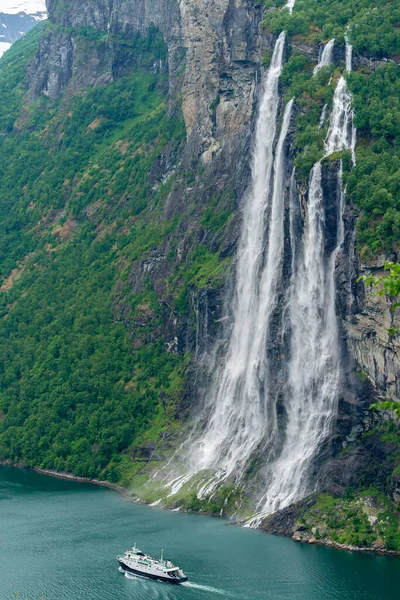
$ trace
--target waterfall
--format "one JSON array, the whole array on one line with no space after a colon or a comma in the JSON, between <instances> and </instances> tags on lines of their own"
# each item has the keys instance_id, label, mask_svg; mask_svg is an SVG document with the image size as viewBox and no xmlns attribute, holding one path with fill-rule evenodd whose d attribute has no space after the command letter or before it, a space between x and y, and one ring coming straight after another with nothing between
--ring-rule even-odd
<instances>
[{"instance_id":1,"label":"waterfall","mask_svg":"<svg viewBox=\"0 0 400 600\"><path fill-rule=\"evenodd\" d=\"M271 313L275 305L276 288L281 278L282 259L284 236L282 191L284 183L284 145L290 121L293 100L286 106L278 142L274 153L276 137L279 96L278 83L281 70L285 36L283 32L276 42L271 64L265 81L256 131L256 137L252 169L252 184L245 200L242 231L237 260L236 288L232 306L233 319L226 359L215 376L215 385L210 397L210 416L207 428L201 440L192 450L190 458L193 472L217 466L219 470L215 478L217 482L233 473L241 473L252 453L263 439L267 428L270 424L266 416L266 399L263 389L265 382L265 346ZM205 486L203 493L210 493L210 485ZM266 221L269 225L266 241L265 236ZM264 260L266 242L268 249Z\"/></svg>"},{"instance_id":2,"label":"waterfall","mask_svg":"<svg viewBox=\"0 0 400 600\"><path fill-rule=\"evenodd\" d=\"M356 130L353 123L354 119L354 113L352 109L352 98L345 79L342 75L338 82L334 94L333 107L327 139L325 145L326 155L343 150L350 149L352 154L353 164L355 163ZM352 65L352 46L346 43L346 71L351 73Z\"/></svg>"},{"instance_id":3,"label":"waterfall","mask_svg":"<svg viewBox=\"0 0 400 600\"><path fill-rule=\"evenodd\" d=\"M266 495L261 503L261 514L268 514L303 497L310 488L309 473L311 462L319 448L329 435L332 421L336 414L336 407L340 385L340 350L335 305L335 288L334 275L336 252L342 242L341 214L338 220L337 249L327 258L325 248L325 210L321 181L322 173L321 162L317 162L311 171L306 221L300 254L297 260L291 288L289 307L291 334L291 345L288 372L288 389L285 399L286 421L286 435L282 453L272 466ZM294 246L297 240L291 240Z\"/></svg>"},{"instance_id":4,"label":"waterfall","mask_svg":"<svg viewBox=\"0 0 400 600\"><path fill-rule=\"evenodd\" d=\"M351 72L352 70L352 45L350 45L347 41L346 43L346 51L345 55L346 69L347 72Z\"/></svg>"},{"instance_id":5,"label":"waterfall","mask_svg":"<svg viewBox=\"0 0 400 600\"><path fill-rule=\"evenodd\" d=\"M219 360L214 375L214 382L203 416L206 423L199 438L193 433L189 453L189 471L166 484L171 496L189 482L199 498L209 497L228 477L240 483L252 458L262 458L263 464L258 476L265 492L257 507L257 514L249 521L248 526L257 525L264 516L304 497L315 485L312 479L312 461L330 435L336 416L341 383L341 356L338 324L335 309L335 266L337 253L343 242L344 232L342 216L344 200L341 183L342 173L338 172L338 195L336 205L336 232L328 231L326 220L327 208L323 195L321 160L311 170L307 207L300 202L293 170L290 185L288 211L284 200L287 195L287 138L292 115L293 99L286 105L278 136L279 93L278 86L286 37L283 32L276 41L271 63L263 87L253 154L251 186L244 200L241 236L238 249L235 288L230 305L230 325L224 360ZM337 83L325 146L325 155L353 147L355 136L352 122L351 99L345 80L342 76ZM305 207L306 213L304 224L301 215ZM280 380L275 372L281 368Z\"/></svg>"},{"instance_id":6,"label":"waterfall","mask_svg":"<svg viewBox=\"0 0 400 600\"><path fill-rule=\"evenodd\" d=\"M348 89L345 78L341 76L336 87L334 95L333 106L328 133L325 145L326 155L330 155L334 152L352 148L353 144L353 115L351 99L351 95Z\"/></svg>"},{"instance_id":7,"label":"waterfall","mask_svg":"<svg viewBox=\"0 0 400 600\"><path fill-rule=\"evenodd\" d=\"M313 72L314 76L321 68L331 65L333 53L334 44L335 40L333 39L326 44L320 52L320 56L319 61L316 67L314 68Z\"/></svg>"},{"instance_id":8,"label":"waterfall","mask_svg":"<svg viewBox=\"0 0 400 600\"><path fill-rule=\"evenodd\" d=\"M328 106L329 105L325 104L321 113L321 115L319 123L319 128L320 128L324 125L328 110Z\"/></svg>"},{"instance_id":9,"label":"waterfall","mask_svg":"<svg viewBox=\"0 0 400 600\"><path fill-rule=\"evenodd\" d=\"M287 0L289 1L285 4L284 8L288 8L290 14L292 13L295 3L296 0Z\"/></svg>"},{"instance_id":10,"label":"waterfall","mask_svg":"<svg viewBox=\"0 0 400 600\"><path fill-rule=\"evenodd\" d=\"M352 160L354 166L356 162L356 137L357 133L356 129L354 125L354 110L351 113L351 125L352 137L350 147L352 155ZM351 44L346 41L346 71L350 74L352 71L352 65L353 49ZM351 95L350 98L351 100Z\"/></svg>"},{"instance_id":11,"label":"waterfall","mask_svg":"<svg viewBox=\"0 0 400 600\"><path fill-rule=\"evenodd\" d=\"M317 486L310 480L312 460L324 442L328 439L336 413L341 381L341 356L338 326L335 308L335 266L337 253L344 241L343 211L344 205L344 195L342 189L342 167L338 173L338 186L336 238L335 247L327 255L325 212L322 184L322 161L318 161L311 170L306 220L301 249L293 260L294 264L289 305L291 334L291 345L288 369L288 389L285 399L286 421L286 435L282 451L278 458L267 470L267 490L259 505L260 512L250 521L250 525L257 525L263 517L300 499ZM355 149L355 136L351 106L351 98L345 79L341 77L336 86L330 123L325 143L325 156L344 149ZM291 223L291 247L296 248L296 233Z\"/></svg>"}]
</instances>

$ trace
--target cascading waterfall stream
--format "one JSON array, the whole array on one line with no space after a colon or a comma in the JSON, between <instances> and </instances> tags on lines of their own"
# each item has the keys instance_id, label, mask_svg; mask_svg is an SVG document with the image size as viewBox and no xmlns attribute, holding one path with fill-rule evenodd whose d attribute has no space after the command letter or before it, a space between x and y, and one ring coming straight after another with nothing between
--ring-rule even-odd
<instances>
[{"instance_id":1,"label":"cascading waterfall stream","mask_svg":"<svg viewBox=\"0 0 400 600\"><path fill-rule=\"evenodd\" d=\"M216 470L215 476L207 478L197 493L199 497L210 494L217 485L233 473L238 479L249 458L264 437L267 425L270 421L262 392L265 349L260 347L265 340L270 315L274 302L274 289L280 277L281 258L283 241L283 220L279 201L283 182L283 147L290 120L292 101L286 106L280 137L275 151L278 109L280 101L278 84L282 66L285 36L283 31L276 41L272 58L264 84L257 123L252 168L252 183L244 202L242 230L237 260L236 287L232 303L232 324L225 361L218 369L208 405L210 414L206 430L201 438L191 446L189 457L190 472L167 483L171 495L175 494L200 471L211 469ZM265 241L265 224L268 217L270 222L268 237L268 256L264 261Z\"/></svg>"},{"instance_id":2,"label":"cascading waterfall stream","mask_svg":"<svg viewBox=\"0 0 400 600\"><path fill-rule=\"evenodd\" d=\"M313 71L314 76L321 68L328 66L332 63L333 50L335 41L336 40L332 39L324 46L320 54L319 61Z\"/></svg>"},{"instance_id":3,"label":"cascading waterfall stream","mask_svg":"<svg viewBox=\"0 0 400 600\"><path fill-rule=\"evenodd\" d=\"M326 263L325 242L325 210L321 183L322 173L321 163L317 162L313 167L310 178L307 218L302 246L293 277L290 298L291 352L288 371L288 389L285 400L285 407L287 418L285 443L280 457L272 465L267 492L260 504L262 508L259 518L291 503L305 495L310 486L308 476L310 464L317 451L329 435L331 423L336 414L336 406L340 385L340 353L335 306L335 288L334 275L336 252L342 242L341 229L338 218L337 247ZM293 247L297 241L292 240Z\"/></svg>"},{"instance_id":4,"label":"cascading waterfall stream","mask_svg":"<svg viewBox=\"0 0 400 600\"><path fill-rule=\"evenodd\" d=\"M253 182L244 208L242 235L239 248L235 295L233 310L233 322L226 360L216 378L216 384L211 397L212 412L206 432L198 445L193 448L191 458L193 469L197 471L216 466L220 469L212 483L204 487L203 494L209 493L215 483L235 472L239 473L264 437L266 429L268 408L262 388L265 381L265 346L270 317L276 301L276 287L281 277L283 244L284 240L282 194L284 179L284 144L289 126L293 101L289 102L285 110L281 130L274 157L274 148L279 100L278 82L282 65L282 59L285 37L283 32L277 40L271 65L266 79L257 127L256 140L253 162ZM265 224L267 216L269 224L267 256L263 265L263 254L265 243Z\"/></svg>"},{"instance_id":5,"label":"cascading waterfall stream","mask_svg":"<svg viewBox=\"0 0 400 600\"><path fill-rule=\"evenodd\" d=\"M346 71L350 73L352 70L352 57L353 49L351 44L347 42L346 43L345 57L346 65Z\"/></svg>"},{"instance_id":6,"label":"cascading waterfall stream","mask_svg":"<svg viewBox=\"0 0 400 600\"><path fill-rule=\"evenodd\" d=\"M272 60L264 83L257 126L252 169L252 183L244 202L242 230L237 259L236 285L230 308L232 318L225 359L218 366L206 411L207 423L200 437L194 437L189 453L189 471L166 484L172 496L189 482L199 498L210 497L219 485L231 477L239 484L252 458L262 456L264 466L259 475L264 481L264 495L257 506L257 514L247 524L256 527L264 516L302 498L314 488L311 479L312 461L330 434L337 414L337 404L341 386L341 353L335 305L335 269L336 257L344 239L341 169L338 174L338 192L336 226L332 242L327 243L326 208L323 195L321 160L311 170L306 219L303 228L294 172L290 182L289 235L292 258L289 274L284 274L286 217L287 173L286 157L287 139L292 113L293 99L286 105L278 137L279 82L285 39L283 32L276 41ZM355 140L350 97L345 78L341 77L337 83L325 146L325 156L344 149L354 149ZM284 386L274 380L275 365L272 351L279 342L287 345ZM282 324L281 341L276 339L277 318ZM278 402L283 406L284 422L278 422ZM283 282L289 276L289 284Z\"/></svg>"},{"instance_id":7,"label":"cascading waterfall stream","mask_svg":"<svg viewBox=\"0 0 400 600\"><path fill-rule=\"evenodd\" d=\"M310 465L315 454L329 436L336 414L341 381L340 346L335 304L335 270L336 256L344 240L343 212L344 196L342 189L342 169L338 173L339 199L337 209L336 246L327 257L325 248L326 228L322 184L322 168L320 160L314 165L310 176L309 195L302 249L293 274L290 299L291 347L288 374L288 391L285 399L286 421L286 437L282 452L276 462L271 465L267 490L259 505L260 513L250 521L250 525L257 525L263 517L305 496L313 487L310 477ZM325 142L325 156L344 149L355 149L355 141L351 96L345 80L342 76L336 85L330 124ZM291 226L291 245L295 248L296 240ZM346 56L352 53L346 50Z\"/></svg>"},{"instance_id":8,"label":"cascading waterfall stream","mask_svg":"<svg viewBox=\"0 0 400 600\"><path fill-rule=\"evenodd\" d=\"M325 150L327 156L335 152L352 148L353 140L353 113L351 103L351 96L349 92L345 78L342 76L338 81L334 95L333 106L327 138L325 145Z\"/></svg>"},{"instance_id":9,"label":"cascading waterfall stream","mask_svg":"<svg viewBox=\"0 0 400 600\"><path fill-rule=\"evenodd\" d=\"M295 4L295 0L287 0L289 1L285 4L284 8L288 8L290 15L292 12Z\"/></svg>"}]
</instances>

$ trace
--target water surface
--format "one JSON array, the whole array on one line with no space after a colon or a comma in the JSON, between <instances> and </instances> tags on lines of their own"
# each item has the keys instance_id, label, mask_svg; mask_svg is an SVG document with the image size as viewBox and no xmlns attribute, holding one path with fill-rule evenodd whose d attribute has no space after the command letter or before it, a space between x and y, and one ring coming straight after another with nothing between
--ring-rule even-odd
<instances>
[{"instance_id":1,"label":"water surface","mask_svg":"<svg viewBox=\"0 0 400 600\"><path fill-rule=\"evenodd\" d=\"M252 600L398 600L400 596L400 559L352 553L295 543L290 540L228 525L221 519L189 514L180 514L134 504L108 489L56 479L28 471L2 467L0 471L0 600L90 600L184 600L228 598ZM129 548L135 541L146 553L158 555L161 548L189 575L190 582L180 587L124 575L118 572L115 556Z\"/></svg>"}]
</instances>

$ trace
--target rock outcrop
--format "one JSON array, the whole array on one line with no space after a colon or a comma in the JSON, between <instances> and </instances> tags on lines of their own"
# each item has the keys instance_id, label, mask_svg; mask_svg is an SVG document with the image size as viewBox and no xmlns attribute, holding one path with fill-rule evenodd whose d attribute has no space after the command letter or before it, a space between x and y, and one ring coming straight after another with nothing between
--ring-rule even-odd
<instances>
[{"instance_id":1,"label":"rock outcrop","mask_svg":"<svg viewBox=\"0 0 400 600\"><path fill-rule=\"evenodd\" d=\"M358 298L359 302L359 310L345 325L348 345L360 373L368 378L372 383L381 399L400 401L400 343L397 336L390 335L390 330L396 327L395 316L393 309L393 303L388 297L376 295L373 290L367 288L362 284L359 288ZM376 273L377 269L371 266L360 264L359 274L364 274L372 269ZM383 264L379 271L383 272Z\"/></svg>"},{"instance_id":2,"label":"rock outcrop","mask_svg":"<svg viewBox=\"0 0 400 600\"><path fill-rule=\"evenodd\" d=\"M83 91L87 86L101 86L118 78L137 57L122 56L120 40L132 40L135 35L146 36L150 27L162 33L167 49L167 59L155 61L148 67L169 74L169 99L171 111L178 111L180 98L188 142L181 158L187 171L204 169L191 188L180 178L169 196L165 210L166 215L184 214L179 231L181 238L173 260L167 258L172 253L167 239L163 248L152 248L148 255L132 264L129 280L134 292L139 291L145 277L149 279L163 304L166 324L155 335L165 337L165 345L171 353L192 351L196 357L207 350L207 344L218 334L223 302L220 290L192 290L193 315L183 317L172 314L164 294L164 282L173 269L173 261L180 261L190 246L200 242L219 249L221 258L233 257L238 237L239 204L248 184L250 148L262 69L263 54L272 48L272 40L261 31L262 7L252 0L105 0L72 0L68 4L59 0L48 0L48 12L51 25L42 40L31 72L30 93L34 96L45 96L53 100ZM356 213L353 207L345 207L346 237L343 250L338 257L336 273L338 288L337 308L341 319L345 377L336 428L331 440L316 459L315 472L328 487L340 490L360 483L362 471L377 448L367 444L353 452L352 447L371 426L367 416L368 407L378 395L400 400L400 383L399 342L390 337L387 330L393 326L393 314L388 301L369 292L356 280L365 270L355 252L354 233ZM195 217L184 212L195 192L200 204L215 197L229 196L236 213L218 240L209 240L199 224L199 207L195 208ZM330 231L337 231L338 164L324 171L324 193L326 197L326 216ZM116 316L125 324L128 314L123 298L116 300ZM317 59L319 48L299 45L295 49ZM89 29L94 32L92 43L81 44L81 31ZM151 322L152 316L145 306L140 317L144 324ZM400 494L396 477L393 483L394 494ZM343 448L351 448L346 456L339 455ZM327 244L334 246L337 240L328 238ZM163 156L166 172L169 158ZM293 148L288 154L290 162L293 157Z\"/></svg>"},{"instance_id":3,"label":"rock outcrop","mask_svg":"<svg viewBox=\"0 0 400 600\"><path fill-rule=\"evenodd\" d=\"M209 162L222 147L229 143L227 138L239 136L251 123L255 105L262 53L269 41L260 31L261 7L248 0L225 0L217 3L207 0L192 2L188 0L104 0L94 3L89 0L83 2L73 1L67 11L63 1L48 0L49 18L53 26L42 41L36 61L32 70L31 89L34 95L44 95L55 100L67 88L71 93L90 85L102 85L112 80L119 60L117 39L122 35L126 40L137 34L145 35L150 26L155 27L161 32L168 47L168 67L170 82L170 95L173 102L177 103L177 95L181 93L183 113L192 152L201 151L205 162ZM98 37L88 53L87 45L83 50L79 42L79 31L90 27L98 32Z\"/></svg>"}]
</instances>

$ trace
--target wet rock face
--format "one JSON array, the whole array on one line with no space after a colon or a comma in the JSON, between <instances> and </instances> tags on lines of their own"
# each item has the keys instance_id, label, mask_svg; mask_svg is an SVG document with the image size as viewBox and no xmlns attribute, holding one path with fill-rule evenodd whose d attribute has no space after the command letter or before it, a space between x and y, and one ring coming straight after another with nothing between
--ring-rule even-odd
<instances>
[{"instance_id":1,"label":"wet rock face","mask_svg":"<svg viewBox=\"0 0 400 600\"><path fill-rule=\"evenodd\" d=\"M191 150L202 154L204 163L210 162L231 137L236 137L251 122L255 105L258 79L263 51L269 47L270 41L260 33L261 7L250 0L223 0L216 2L209 0L113 0L72 0L68 5L60 0L48 0L49 20L66 30L51 32L43 40L32 72L31 87L34 95L45 95L55 100L67 88L73 92L89 85L103 85L114 77L115 48L110 41L114 34L130 36L138 33L145 35L150 26L154 26L161 31L168 47L168 63L171 102L176 102L177 93L182 93L182 108ZM87 27L93 28L104 34L102 42L82 50L76 42L76 32Z\"/></svg>"},{"instance_id":2,"label":"wet rock face","mask_svg":"<svg viewBox=\"0 0 400 600\"><path fill-rule=\"evenodd\" d=\"M360 371L373 383L379 395L398 401L400 400L400 343L397 337L390 337L389 329L394 327L394 315L391 302L388 298L375 295L372 290L368 289L363 285L360 291L360 311L354 315L352 320L345 323L348 339L348 345ZM360 270L361 274L367 270L366 266L361 266Z\"/></svg>"},{"instance_id":3,"label":"wet rock face","mask_svg":"<svg viewBox=\"0 0 400 600\"><path fill-rule=\"evenodd\" d=\"M222 146L222 137L237 135L242 127L251 122L256 94L256 81L260 66L263 41L259 28L261 16L261 8L255 8L254 3L247 0L224 0L217 2L206 0L194 3L190 0L183 0L181 4L182 28L187 64L182 90L183 110L189 138L194 137L202 149L204 160L209 163Z\"/></svg>"},{"instance_id":4,"label":"wet rock face","mask_svg":"<svg viewBox=\"0 0 400 600\"><path fill-rule=\"evenodd\" d=\"M391 300L384 296L377 296L373 289L367 289L363 282L358 281L360 276L372 271L376 274L382 274L385 257L380 257L372 264L363 264L357 254L355 236L357 213L354 207L346 204L344 208L344 244L337 257L336 272L337 304L337 312L341 321L344 352L351 366L351 370L370 383L369 391L371 404L377 396L383 396L400 401L400 341L390 335L390 329L396 326ZM327 250L336 244L335 234L338 215L337 209L340 190L338 176L339 162L336 162L324 168L322 180L325 204L325 216L327 227ZM396 256L390 259L396 261ZM359 398L361 393L357 392Z\"/></svg>"},{"instance_id":5,"label":"wet rock face","mask_svg":"<svg viewBox=\"0 0 400 600\"><path fill-rule=\"evenodd\" d=\"M378 296L372 288L368 289L359 277L367 273L383 274L383 267L386 257L380 257L375 264L363 264L357 254L355 235L357 214L353 206L346 205L344 216L345 239L342 251L338 256L336 273L338 301L337 302L338 312L342 322L343 334L348 354L351 359L353 372L358 373L360 380L366 380L370 385L370 404L378 397L400 401L400 343L398 338L390 336L390 329L396 326L391 300L384 296ZM396 261L396 256L389 259Z\"/></svg>"}]
</instances>

